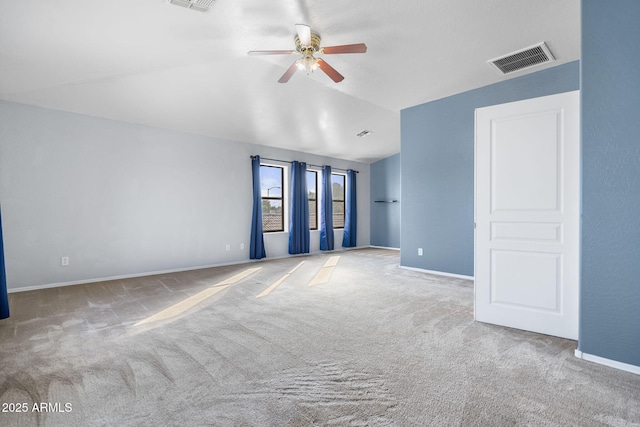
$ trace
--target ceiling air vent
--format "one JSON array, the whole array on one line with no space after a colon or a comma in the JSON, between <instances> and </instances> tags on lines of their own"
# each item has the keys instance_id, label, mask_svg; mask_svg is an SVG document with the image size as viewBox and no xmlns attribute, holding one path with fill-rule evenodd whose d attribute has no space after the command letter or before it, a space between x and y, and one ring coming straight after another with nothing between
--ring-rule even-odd
<instances>
[{"instance_id":1,"label":"ceiling air vent","mask_svg":"<svg viewBox=\"0 0 640 427\"><path fill-rule=\"evenodd\" d=\"M543 42L534 46L526 48L510 54L489 61L487 62L503 74L507 74L554 61L555 59L548 48L546 44Z\"/></svg>"},{"instance_id":2,"label":"ceiling air vent","mask_svg":"<svg viewBox=\"0 0 640 427\"><path fill-rule=\"evenodd\" d=\"M168 3L183 7L202 12L207 12L213 4L215 0L167 0Z\"/></svg>"},{"instance_id":3,"label":"ceiling air vent","mask_svg":"<svg viewBox=\"0 0 640 427\"><path fill-rule=\"evenodd\" d=\"M359 137L363 137L367 136L373 132L368 130L364 130L355 135Z\"/></svg>"}]
</instances>

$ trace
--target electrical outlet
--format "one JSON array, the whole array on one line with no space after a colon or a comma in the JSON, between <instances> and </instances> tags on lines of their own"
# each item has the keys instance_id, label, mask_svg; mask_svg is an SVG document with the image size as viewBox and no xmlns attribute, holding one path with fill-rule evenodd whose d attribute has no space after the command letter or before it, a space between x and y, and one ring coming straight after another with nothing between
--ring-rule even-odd
<instances>
[{"instance_id":1,"label":"electrical outlet","mask_svg":"<svg viewBox=\"0 0 640 427\"><path fill-rule=\"evenodd\" d=\"M243 244L242 242L240 245L240 250L243 250L245 246L244 242Z\"/></svg>"},{"instance_id":2,"label":"electrical outlet","mask_svg":"<svg viewBox=\"0 0 640 427\"><path fill-rule=\"evenodd\" d=\"M230 251L231 249L231 248L230 244L226 244L226 251Z\"/></svg>"},{"instance_id":3,"label":"electrical outlet","mask_svg":"<svg viewBox=\"0 0 640 427\"><path fill-rule=\"evenodd\" d=\"M69 257L65 256L63 257L61 257L61 262L60 260L61 266L68 266L69 264Z\"/></svg>"},{"instance_id":4,"label":"electrical outlet","mask_svg":"<svg viewBox=\"0 0 640 427\"><path fill-rule=\"evenodd\" d=\"M423 248L418 248L418 254L419 256L423 256Z\"/></svg>"}]
</instances>

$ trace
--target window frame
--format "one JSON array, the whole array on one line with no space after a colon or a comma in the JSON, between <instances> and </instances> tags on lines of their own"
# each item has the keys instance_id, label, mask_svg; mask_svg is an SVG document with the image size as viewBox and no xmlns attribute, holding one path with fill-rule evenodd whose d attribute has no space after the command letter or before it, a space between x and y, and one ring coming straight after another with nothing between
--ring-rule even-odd
<instances>
[{"instance_id":1,"label":"window frame","mask_svg":"<svg viewBox=\"0 0 640 427\"><path fill-rule=\"evenodd\" d=\"M261 204L265 200L279 200L281 204L282 213L281 218L281 227L276 230L265 230L264 208L262 214L262 233L272 233L285 232L286 230L285 226L286 222L285 219L286 215L285 192L285 182L284 178L285 174L285 168L284 166L265 163L261 163L259 167L268 167L273 168L280 169L280 179L281 187L270 187L273 188L280 188L280 196L262 196L262 173L261 176Z\"/></svg>"},{"instance_id":2,"label":"window frame","mask_svg":"<svg viewBox=\"0 0 640 427\"><path fill-rule=\"evenodd\" d=\"M342 178L343 194L343 199L336 199L332 187L332 212L333 210L332 219L333 229L344 229L346 221L346 175L339 173L333 173L332 171L331 176L337 176ZM335 208L336 202L343 204L342 215L342 226L336 226L335 215L336 217L336 212ZM331 181L333 187L333 177Z\"/></svg>"},{"instance_id":3,"label":"window frame","mask_svg":"<svg viewBox=\"0 0 640 427\"><path fill-rule=\"evenodd\" d=\"M314 210L316 220L315 223L315 227L311 227L311 221L309 221L309 229L312 231L319 230L318 199L319 201L318 192L318 170L307 169L306 172L307 174L312 173L314 176L314 180L315 186L314 190L315 198L313 199L308 197L309 214L309 218L311 218L312 211L310 202L313 201L315 202L315 212ZM309 188L307 188L307 197L309 194ZM308 179L307 182L308 184Z\"/></svg>"}]
</instances>

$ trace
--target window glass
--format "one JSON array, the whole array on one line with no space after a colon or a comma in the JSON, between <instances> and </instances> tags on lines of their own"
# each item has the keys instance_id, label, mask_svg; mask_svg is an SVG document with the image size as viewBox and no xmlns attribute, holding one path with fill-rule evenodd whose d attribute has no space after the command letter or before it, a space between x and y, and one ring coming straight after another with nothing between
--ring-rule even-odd
<instances>
[{"instance_id":1,"label":"window glass","mask_svg":"<svg viewBox=\"0 0 640 427\"><path fill-rule=\"evenodd\" d=\"M332 174L331 179L332 183L333 211L333 228L344 228L345 220L345 175Z\"/></svg>"},{"instance_id":2,"label":"window glass","mask_svg":"<svg viewBox=\"0 0 640 427\"><path fill-rule=\"evenodd\" d=\"M307 181L308 200L309 206L309 225L311 230L318 230L317 211L317 179L318 173L315 171L307 171L306 175Z\"/></svg>"},{"instance_id":3,"label":"window glass","mask_svg":"<svg viewBox=\"0 0 640 427\"><path fill-rule=\"evenodd\" d=\"M268 232L284 231L283 190L283 182L284 170L282 167L261 165L260 175L261 185L262 207L263 231Z\"/></svg>"}]
</instances>

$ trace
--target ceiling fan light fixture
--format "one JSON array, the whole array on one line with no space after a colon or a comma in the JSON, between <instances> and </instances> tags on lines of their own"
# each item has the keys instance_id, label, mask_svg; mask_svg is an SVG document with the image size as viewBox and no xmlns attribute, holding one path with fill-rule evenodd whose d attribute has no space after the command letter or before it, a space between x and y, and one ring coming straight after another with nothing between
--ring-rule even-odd
<instances>
[{"instance_id":1,"label":"ceiling fan light fixture","mask_svg":"<svg viewBox=\"0 0 640 427\"><path fill-rule=\"evenodd\" d=\"M311 73L317 69L318 67L317 59L311 55L306 55L296 61L296 65L299 70L308 72L307 74Z\"/></svg>"}]
</instances>

